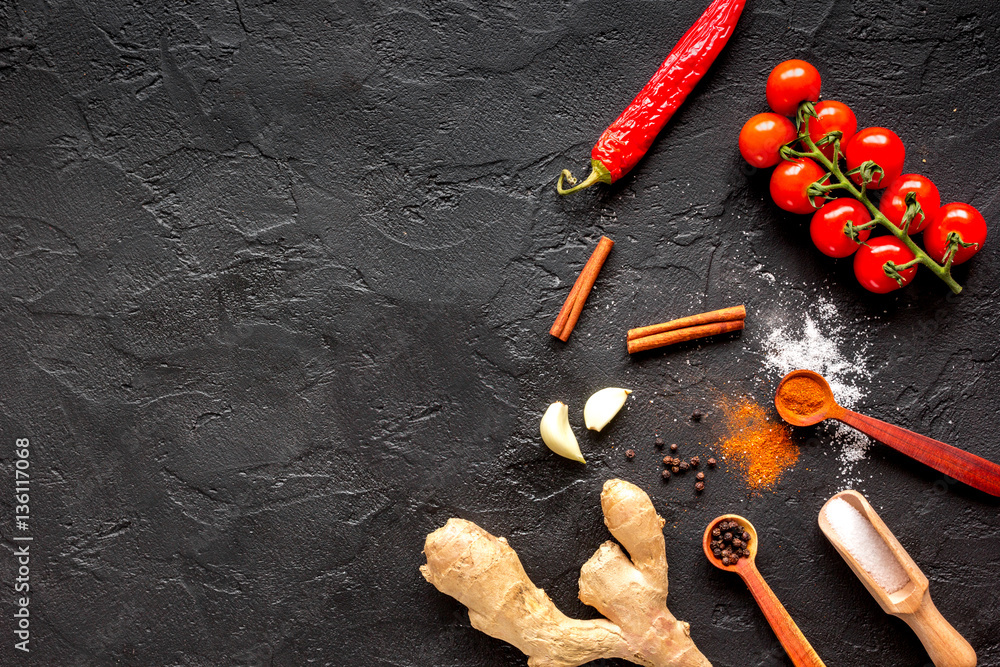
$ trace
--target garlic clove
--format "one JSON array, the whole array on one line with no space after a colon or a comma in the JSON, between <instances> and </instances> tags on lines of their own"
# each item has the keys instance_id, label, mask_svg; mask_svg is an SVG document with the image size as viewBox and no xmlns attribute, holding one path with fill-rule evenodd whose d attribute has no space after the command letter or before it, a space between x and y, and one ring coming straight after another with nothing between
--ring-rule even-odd
<instances>
[{"instance_id":1,"label":"garlic clove","mask_svg":"<svg viewBox=\"0 0 1000 667\"><path fill-rule=\"evenodd\" d=\"M631 391L623 388L609 387L596 392L587 400L584 410L584 419L586 428L600 432L621 409Z\"/></svg>"},{"instance_id":2,"label":"garlic clove","mask_svg":"<svg viewBox=\"0 0 1000 667\"><path fill-rule=\"evenodd\" d=\"M556 401L549 406L542 418L540 424L540 433L543 441L550 450L559 455L578 462L586 463L579 448L577 440L570 426L568 416L568 408L564 403Z\"/></svg>"}]
</instances>

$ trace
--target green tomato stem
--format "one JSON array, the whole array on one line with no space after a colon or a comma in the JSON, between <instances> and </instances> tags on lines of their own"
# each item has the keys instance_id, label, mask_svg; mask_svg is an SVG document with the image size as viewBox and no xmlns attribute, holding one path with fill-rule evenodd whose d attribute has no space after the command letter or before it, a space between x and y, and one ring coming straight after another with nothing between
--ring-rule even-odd
<instances>
[{"instance_id":1,"label":"green tomato stem","mask_svg":"<svg viewBox=\"0 0 1000 667\"><path fill-rule=\"evenodd\" d=\"M837 189L844 189L867 208L874 222L885 228L904 244L914 255L915 259L902 266L917 264L924 265L946 284L956 295L962 291L962 287L952 277L950 272L951 264L950 256L943 266L935 261L921 248L915 243L905 231L888 220L868 198L865 183L859 188L841 170L838 159L833 161L826 157L809 136L807 121L799 125L798 140L809 150L805 152L788 150L796 157L807 157L818 162L829 172L836 182L828 186L821 185L817 186L825 193ZM834 141L834 158L840 155L840 139Z\"/></svg>"}]
</instances>

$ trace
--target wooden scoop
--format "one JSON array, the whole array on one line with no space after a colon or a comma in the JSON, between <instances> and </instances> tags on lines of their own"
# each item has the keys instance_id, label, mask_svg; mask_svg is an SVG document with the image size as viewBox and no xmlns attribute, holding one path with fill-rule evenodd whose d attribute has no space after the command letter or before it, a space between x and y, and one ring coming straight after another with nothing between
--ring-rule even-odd
<instances>
[{"instance_id":1,"label":"wooden scoop","mask_svg":"<svg viewBox=\"0 0 1000 667\"><path fill-rule=\"evenodd\" d=\"M853 427L873 438L957 480L994 496L1000 496L1000 465L939 441L855 412L838 405L826 380L819 374L809 370L796 370L786 375L778 385L775 398L775 405L781 417L792 426L809 426L829 418L836 419ZM822 401L810 401L794 400L794 389L806 388L810 383L814 393L822 394Z\"/></svg>"},{"instance_id":2,"label":"wooden scoop","mask_svg":"<svg viewBox=\"0 0 1000 667\"><path fill-rule=\"evenodd\" d=\"M975 667L977 660L975 652L969 643L958 633L938 611L929 594L927 578L862 495L853 489L835 494L820 510L818 522L822 531L886 613L899 617L914 630L936 667ZM884 541L909 578L909 582L899 590L889 594L879 585L848 551L826 518L826 508L829 503L838 498L848 502L866 518Z\"/></svg>"},{"instance_id":3,"label":"wooden scoop","mask_svg":"<svg viewBox=\"0 0 1000 667\"><path fill-rule=\"evenodd\" d=\"M743 517L733 514L726 514L713 519L706 528L703 539L703 547L705 555L712 564L723 570L739 574L746 584L787 653L796 667L826 667L822 661L766 582L755 565L758 541L757 532L751 523ZM713 555L710 544L712 540L711 529L724 520L734 520L743 526L751 537L749 548L750 554L749 558L740 558L735 565L723 565L722 561Z\"/></svg>"}]
</instances>

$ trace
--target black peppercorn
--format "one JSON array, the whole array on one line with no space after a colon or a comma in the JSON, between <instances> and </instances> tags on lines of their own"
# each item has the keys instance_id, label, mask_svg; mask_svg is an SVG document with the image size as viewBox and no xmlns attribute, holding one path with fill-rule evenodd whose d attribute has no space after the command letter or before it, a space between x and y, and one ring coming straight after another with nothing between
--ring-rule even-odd
<instances>
[{"instance_id":1,"label":"black peppercorn","mask_svg":"<svg viewBox=\"0 0 1000 667\"><path fill-rule=\"evenodd\" d=\"M714 457L710 457L707 461L708 466L712 468L716 466L717 462L715 458Z\"/></svg>"},{"instance_id":2,"label":"black peppercorn","mask_svg":"<svg viewBox=\"0 0 1000 667\"><path fill-rule=\"evenodd\" d=\"M661 437L657 436L654 441L655 446L658 448L663 448L665 444L664 440Z\"/></svg>"},{"instance_id":3,"label":"black peppercorn","mask_svg":"<svg viewBox=\"0 0 1000 667\"><path fill-rule=\"evenodd\" d=\"M700 457L698 456L693 456L690 461L690 465L693 467L697 467L700 463Z\"/></svg>"},{"instance_id":4,"label":"black peppercorn","mask_svg":"<svg viewBox=\"0 0 1000 667\"><path fill-rule=\"evenodd\" d=\"M668 470L664 470L661 472L661 476L664 481L669 480L671 476L671 472Z\"/></svg>"},{"instance_id":5,"label":"black peppercorn","mask_svg":"<svg viewBox=\"0 0 1000 667\"><path fill-rule=\"evenodd\" d=\"M694 486L696 491L700 493L704 490L705 486L704 482L702 481L697 481Z\"/></svg>"},{"instance_id":6,"label":"black peppercorn","mask_svg":"<svg viewBox=\"0 0 1000 667\"><path fill-rule=\"evenodd\" d=\"M717 558L721 558L722 556L721 550L717 549L713 549L712 554Z\"/></svg>"},{"instance_id":7,"label":"black peppercorn","mask_svg":"<svg viewBox=\"0 0 1000 667\"><path fill-rule=\"evenodd\" d=\"M663 464L666 465L672 465L673 462L672 457L667 456L663 458Z\"/></svg>"},{"instance_id":8,"label":"black peppercorn","mask_svg":"<svg viewBox=\"0 0 1000 667\"><path fill-rule=\"evenodd\" d=\"M703 414L700 410L694 410L691 415L691 419L696 422L701 421L704 415Z\"/></svg>"},{"instance_id":9,"label":"black peppercorn","mask_svg":"<svg viewBox=\"0 0 1000 667\"><path fill-rule=\"evenodd\" d=\"M625 454L627 458L631 460L635 457L636 453L633 449L628 449Z\"/></svg>"},{"instance_id":10,"label":"black peppercorn","mask_svg":"<svg viewBox=\"0 0 1000 667\"><path fill-rule=\"evenodd\" d=\"M677 466L672 466L670 470L671 470L672 473L676 474L680 472L680 468Z\"/></svg>"},{"instance_id":11,"label":"black peppercorn","mask_svg":"<svg viewBox=\"0 0 1000 667\"><path fill-rule=\"evenodd\" d=\"M684 461L681 461L678 465L679 468L684 471L687 471L690 467L689 463Z\"/></svg>"},{"instance_id":12,"label":"black peppercorn","mask_svg":"<svg viewBox=\"0 0 1000 667\"><path fill-rule=\"evenodd\" d=\"M672 443L670 446L670 450L675 453L678 449L678 445L676 443Z\"/></svg>"},{"instance_id":13,"label":"black peppercorn","mask_svg":"<svg viewBox=\"0 0 1000 667\"><path fill-rule=\"evenodd\" d=\"M737 520L721 520L713 526L711 532L713 538L710 543L711 551L715 557L723 559L723 565L736 565L740 559L750 557L749 542L749 536L744 527ZM704 490L705 482L700 480L695 485L696 491L700 493ZM715 554L717 549L720 554Z\"/></svg>"},{"instance_id":14,"label":"black peppercorn","mask_svg":"<svg viewBox=\"0 0 1000 667\"><path fill-rule=\"evenodd\" d=\"M696 475L696 479L699 481L703 481L705 479L705 475L704 473L699 471Z\"/></svg>"}]
</instances>

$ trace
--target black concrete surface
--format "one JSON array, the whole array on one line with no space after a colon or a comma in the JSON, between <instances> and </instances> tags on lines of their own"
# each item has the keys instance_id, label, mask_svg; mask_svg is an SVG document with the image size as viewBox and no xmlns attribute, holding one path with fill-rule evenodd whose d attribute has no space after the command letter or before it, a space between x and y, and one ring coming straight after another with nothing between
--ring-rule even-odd
<instances>
[{"instance_id":1,"label":"black concrete surface","mask_svg":"<svg viewBox=\"0 0 1000 667\"><path fill-rule=\"evenodd\" d=\"M803 459L774 492L751 498L730 469L716 471L699 499L687 479L661 484L653 431L703 456L725 431L712 406L721 392L768 403L777 377L762 364L762 341L775 321L800 322L821 297L835 304L845 325L866 339L873 376L863 410L998 461L998 238L956 274L967 290L957 298L928 273L889 298L869 295L855 284L849 261L829 261L812 248L803 219L780 212L767 197L767 175L744 168L736 148L736 133L749 115L766 110L763 82L773 65L792 56L810 59L824 76L824 96L851 104L863 125L888 125L907 143L907 168L930 175L947 201L968 201L993 222L1000 211L999 17L992 2L751 0L728 48L636 169L618 184L560 199L553 188L560 168L585 172L591 146L707 4L704 0L545 2L11 2L0 3L0 536L0 664L522 666L521 653L472 629L463 608L419 577L423 537L453 515L509 538L530 574L570 616L594 615L576 599L578 568L607 537L597 501L604 480L619 476L647 488L665 519L672 611L690 624L697 645L718 666L790 665L742 583L707 564L697 541L710 518L732 510L750 517L762 535L758 566L828 665L927 665L929 659L908 627L883 613L816 528L816 512L839 487L836 442L799 433ZM1000 623L996 616L999 503L877 446L857 466L860 486L927 574L937 606L979 651L980 665L1000 665ZM626 328L740 302L750 313L742 336L629 358L623 342ZM571 284L601 233L617 242L571 339L562 345L546 333ZM557 459L540 444L537 419L553 400L569 402L588 466ZM612 384L635 389L629 408L600 436L583 432L579 411L590 392ZM30 652L13 647L17 537L30 535ZM14 528L15 442L30 439L30 528Z\"/></svg>"}]
</instances>

